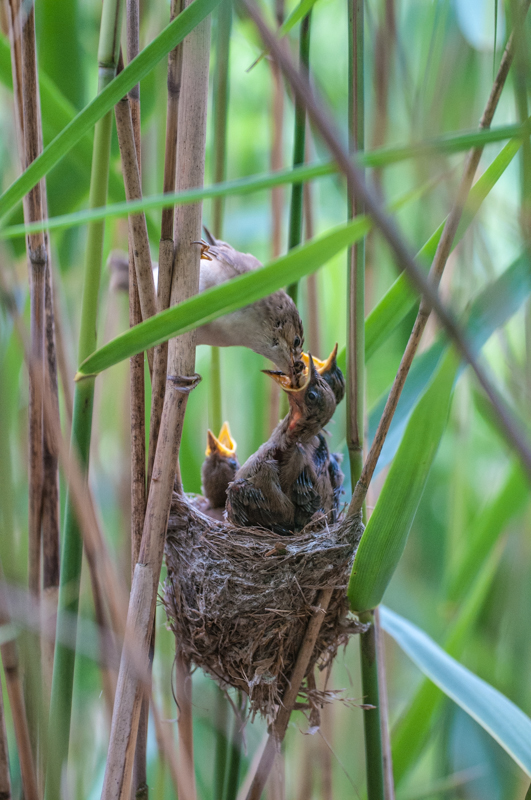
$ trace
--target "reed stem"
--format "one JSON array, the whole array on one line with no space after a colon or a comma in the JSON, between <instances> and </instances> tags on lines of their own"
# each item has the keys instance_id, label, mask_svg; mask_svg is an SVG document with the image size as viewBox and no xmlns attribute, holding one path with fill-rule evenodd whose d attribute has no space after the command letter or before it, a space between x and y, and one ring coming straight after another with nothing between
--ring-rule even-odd
<instances>
[{"instance_id":1,"label":"reed stem","mask_svg":"<svg viewBox=\"0 0 531 800\"><path fill-rule=\"evenodd\" d=\"M292 186L288 245L289 249L299 245L302 240L303 212L303 196L304 186L301 182ZM306 109L300 98L295 98L295 121L293 155L293 168L303 164L305 160ZM303 18L300 28L299 51L299 69L308 79L309 75L311 16L311 12ZM298 282L289 285L287 291L296 304L298 296Z\"/></svg>"},{"instance_id":2,"label":"reed stem","mask_svg":"<svg viewBox=\"0 0 531 800\"><path fill-rule=\"evenodd\" d=\"M58 633L55 652L50 715L50 740L55 742L53 759L49 761L46 779L45 796L47 800L56 800L60 795L61 772L68 756L75 659L75 652L61 644L63 632L77 616L79 600L79 588L83 547L76 513L70 492L67 496L63 536L57 624ZM96 348L97 311L103 248L104 222L89 224L85 257L85 271L78 352L79 364ZM99 70L98 91L102 90L114 77L118 60L122 4L119 0L104 0L102 14L98 55ZM91 208L106 205L112 124L112 112L108 112L96 125L94 140L89 204ZM75 384L72 432L72 446L76 451L83 469L88 472L94 392L94 378Z\"/></svg>"},{"instance_id":3,"label":"reed stem","mask_svg":"<svg viewBox=\"0 0 531 800\"><path fill-rule=\"evenodd\" d=\"M241 760L243 740L243 730L245 714L245 699L243 699L241 691L239 691L237 706L238 713L234 715L233 730L230 744L227 777L224 796L224 800L236 800L238 793L238 788Z\"/></svg>"},{"instance_id":4,"label":"reed stem","mask_svg":"<svg viewBox=\"0 0 531 800\"><path fill-rule=\"evenodd\" d=\"M168 373L160 434L155 457L153 472L156 477L150 484L141 548L133 579L126 631L126 640L135 644L137 658L133 659L129 648L123 648L102 797L106 800L120 797L129 790L131 779L131 754L135 747L142 688L136 661L148 670L148 657L167 523L173 488L188 394L196 386L199 379L195 374L195 338L192 332L170 340L168 351ZM203 185L210 34L210 21L207 17L183 41L182 106L177 154L177 189L182 190ZM172 281L171 303L176 304L197 293L199 286L199 248L192 243L201 237L201 204L177 208L174 235L177 241L176 264Z\"/></svg>"}]
</instances>

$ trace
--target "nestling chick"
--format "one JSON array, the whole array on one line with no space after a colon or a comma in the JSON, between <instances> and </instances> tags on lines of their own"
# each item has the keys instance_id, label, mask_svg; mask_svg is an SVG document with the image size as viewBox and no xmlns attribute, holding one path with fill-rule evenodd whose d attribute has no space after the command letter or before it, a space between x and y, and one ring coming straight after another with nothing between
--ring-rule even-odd
<instances>
[{"instance_id":1,"label":"nestling chick","mask_svg":"<svg viewBox=\"0 0 531 800\"><path fill-rule=\"evenodd\" d=\"M300 361L304 338L302 322L296 307L285 291L279 290L271 295L217 319L197 329L197 343L220 347L235 346L247 347L271 360L280 370L290 374L294 364ZM200 278L199 292L204 291L248 272L261 268L262 264L252 254L241 253L225 242L215 239L206 231L209 243L196 243L201 247ZM115 250L108 264L113 272L113 284L118 288L128 287L127 258L125 253L123 268ZM157 284L158 265L154 265L154 277Z\"/></svg>"},{"instance_id":2,"label":"nestling chick","mask_svg":"<svg viewBox=\"0 0 531 800\"><path fill-rule=\"evenodd\" d=\"M314 357L313 358L316 369L332 389L336 400L336 405L341 402L345 394L345 380L342 372L337 363L337 358L338 344L336 343L334 348L327 360L323 361ZM307 353L302 353L301 359L307 369L309 364L309 357Z\"/></svg>"},{"instance_id":3,"label":"nestling chick","mask_svg":"<svg viewBox=\"0 0 531 800\"><path fill-rule=\"evenodd\" d=\"M332 390L318 372L310 354L308 374L304 385L300 388L293 388L290 378L282 373L268 372L288 394L290 408L288 414L277 426L269 439L238 471L227 492L226 517L236 526L259 526L268 528L279 534L287 534L299 531L323 508L323 501L317 489L319 482L313 463L314 452L319 445L317 435L332 417L336 404Z\"/></svg>"},{"instance_id":4,"label":"nestling chick","mask_svg":"<svg viewBox=\"0 0 531 800\"><path fill-rule=\"evenodd\" d=\"M234 478L240 466L236 456L236 443L231 435L228 423L224 422L218 438L215 437L211 430L207 430L207 441L206 458L202 466L202 493L207 502L201 509L205 513L218 519L223 519L223 512L227 496L227 489L229 484Z\"/></svg>"}]
</instances>

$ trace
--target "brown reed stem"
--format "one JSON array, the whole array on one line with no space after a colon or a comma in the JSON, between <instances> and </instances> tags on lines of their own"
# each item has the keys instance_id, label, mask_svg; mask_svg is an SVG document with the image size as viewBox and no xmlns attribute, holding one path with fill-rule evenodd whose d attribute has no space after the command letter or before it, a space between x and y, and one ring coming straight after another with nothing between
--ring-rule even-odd
<instances>
[{"instance_id":1,"label":"brown reed stem","mask_svg":"<svg viewBox=\"0 0 531 800\"><path fill-rule=\"evenodd\" d=\"M195 375L195 336L192 332L171 340L168 349L168 376L159 438L153 468L153 478L150 484L144 529L138 564L135 568L125 639L135 642L146 669L169 510L188 394L197 383L199 377ZM180 117L177 157L177 189L182 190L203 185L208 84L208 62L211 21L207 18L190 33L183 43L182 106ZM130 751L135 745L141 696L139 678L134 670L128 649L123 649L102 798L120 798L122 791L129 790L131 773ZM201 204L178 207L175 225L175 237L177 241L176 264L172 283L171 302L176 304L198 292L200 249L192 243L201 236Z\"/></svg>"},{"instance_id":2,"label":"brown reed stem","mask_svg":"<svg viewBox=\"0 0 531 800\"><path fill-rule=\"evenodd\" d=\"M455 345L463 360L471 366L495 413L505 437L514 449L527 473L531 479L531 447L524 431L504 403L482 367L478 362L467 340L453 315L441 301L436 287L422 272L392 220L373 193L366 185L360 172L345 150L338 135L330 124L330 116L315 98L307 81L298 73L291 60L279 45L273 33L268 27L253 0L239 0L254 21L267 48L280 65L287 79L295 91L304 101L310 118L331 152L340 170L345 174L350 191L358 194L364 202L367 212L372 218L389 245L399 266L405 271L413 286L424 298L424 303L435 311L448 336ZM358 495L349 508L350 515L360 508L367 490L367 486L361 486ZM526 0L526 9L530 0Z\"/></svg>"},{"instance_id":3,"label":"brown reed stem","mask_svg":"<svg viewBox=\"0 0 531 800\"><path fill-rule=\"evenodd\" d=\"M0 652L6 680L6 686L12 717L19 761L23 788L26 800L39 800L39 794L29 728L24 699L17 644L15 638L0 645ZM5 625L10 622L6 612L8 605L3 589L0 598L0 624Z\"/></svg>"},{"instance_id":4,"label":"brown reed stem","mask_svg":"<svg viewBox=\"0 0 531 800\"><path fill-rule=\"evenodd\" d=\"M362 507L399 400L413 360L433 307L429 299L424 295L421 299L419 310L395 379L392 386L373 441L349 507L349 513L355 514ZM484 147L476 147L471 150L466 158L464 170L453 206L447 218L430 270L428 279L435 291L441 279L473 181ZM485 129L490 127L515 51L514 32L508 41L486 105L479 124L479 129ZM523 7L527 13L531 0L525 0ZM468 359L472 366L473 362Z\"/></svg>"},{"instance_id":5,"label":"brown reed stem","mask_svg":"<svg viewBox=\"0 0 531 800\"><path fill-rule=\"evenodd\" d=\"M144 520L146 499L145 448L145 395L144 372L144 354L140 353L130 359L130 425L131 447L131 568L132 572L137 561L139 552ZM138 0L127 0L126 26L127 36L127 63L131 62L139 53L139 7ZM142 320L135 265L133 242L129 241L128 245L129 257L129 323L132 328ZM133 132L138 168L141 176L140 94L140 88L137 84L129 93Z\"/></svg>"},{"instance_id":6,"label":"brown reed stem","mask_svg":"<svg viewBox=\"0 0 531 800\"><path fill-rule=\"evenodd\" d=\"M132 572L137 559L140 547L144 518L146 497L144 364L143 353L131 360L131 427L132 495L131 536ZM149 698L144 694L140 714L138 735L135 750L132 785L132 800L140 792L144 792L144 796L148 798L147 769L147 744L149 713ZM138 55L140 47L139 42L140 13L139 0L127 0L126 7L127 56L128 63ZM128 93L136 157L140 186L142 169L141 148L140 85L138 84ZM134 278L130 291L130 325L135 318L138 323L142 320L135 265L135 244L129 236L128 248L129 252L129 272Z\"/></svg>"},{"instance_id":7,"label":"brown reed stem","mask_svg":"<svg viewBox=\"0 0 531 800\"><path fill-rule=\"evenodd\" d=\"M307 291L307 313L308 321L307 330L309 351L313 353L321 353L320 306L318 296L317 275L313 273L308 276L306 283ZM312 182L306 181L303 187L303 197L305 240L310 241L314 236L315 231L314 218L314 202ZM306 133L306 161L309 162L311 157L311 134L309 126Z\"/></svg>"},{"instance_id":8,"label":"brown reed stem","mask_svg":"<svg viewBox=\"0 0 531 800\"><path fill-rule=\"evenodd\" d=\"M10 800L11 796L11 785L9 769L9 760L7 736L4 708L3 693L2 688L0 683L0 798L3 800Z\"/></svg>"},{"instance_id":9,"label":"brown reed stem","mask_svg":"<svg viewBox=\"0 0 531 800\"><path fill-rule=\"evenodd\" d=\"M301 684L309 664L332 594L332 589L322 589L316 602L316 609L308 624L288 686L283 697L282 704L272 725L268 739L245 800L259 800L278 751L287 729L291 713L300 689Z\"/></svg>"}]
</instances>

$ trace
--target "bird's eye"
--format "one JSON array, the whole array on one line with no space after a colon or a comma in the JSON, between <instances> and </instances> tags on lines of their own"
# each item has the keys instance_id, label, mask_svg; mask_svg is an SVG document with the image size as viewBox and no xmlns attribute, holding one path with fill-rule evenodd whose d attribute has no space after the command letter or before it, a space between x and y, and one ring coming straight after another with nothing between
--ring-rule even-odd
<instances>
[{"instance_id":1,"label":"bird's eye","mask_svg":"<svg viewBox=\"0 0 531 800\"><path fill-rule=\"evenodd\" d=\"M302 343L300 337L296 336L293 341L293 346L296 348L300 347Z\"/></svg>"},{"instance_id":2,"label":"bird's eye","mask_svg":"<svg viewBox=\"0 0 531 800\"><path fill-rule=\"evenodd\" d=\"M307 392L306 396L307 398L310 402L314 402L318 399L318 394L315 390L311 389Z\"/></svg>"}]
</instances>

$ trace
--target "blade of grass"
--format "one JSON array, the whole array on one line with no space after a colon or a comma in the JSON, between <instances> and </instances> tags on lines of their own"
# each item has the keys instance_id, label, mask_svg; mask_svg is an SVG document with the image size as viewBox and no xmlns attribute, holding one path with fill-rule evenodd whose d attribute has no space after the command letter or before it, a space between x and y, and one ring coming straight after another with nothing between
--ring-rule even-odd
<instances>
[{"instance_id":1,"label":"blade of grass","mask_svg":"<svg viewBox=\"0 0 531 800\"><path fill-rule=\"evenodd\" d=\"M381 610L382 626L394 639L425 675L487 731L521 768L527 775L531 775L531 719L504 695L460 664L435 643L426 633L403 617L383 606Z\"/></svg>"},{"instance_id":2,"label":"blade of grass","mask_svg":"<svg viewBox=\"0 0 531 800\"><path fill-rule=\"evenodd\" d=\"M286 184L311 180L331 175L339 171L333 160L320 163L305 165L294 169L280 170L267 175L242 178L210 187L173 194L163 194L146 197L136 203L118 203L97 209L91 209L50 218L46 222L47 229L52 230L72 227L107 218L122 217L138 211L154 210L177 204L193 203L203 200L265 190ZM465 150L469 147L514 137L477 182L471 193L470 206L472 216L521 146L522 137L529 129L513 125L472 134L457 135L449 139L443 137L426 146L426 153L453 152ZM409 147L380 149L357 154L354 159L362 167L383 167L422 155L425 151L419 144ZM20 225L0 228L0 239L14 238L41 229L34 224L31 228ZM431 257L435 251L440 233L442 225L424 247L432 248L426 252L426 257ZM456 237L461 237L466 227L464 220L459 230ZM404 278L402 284L408 284Z\"/></svg>"},{"instance_id":3,"label":"blade of grass","mask_svg":"<svg viewBox=\"0 0 531 800\"><path fill-rule=\"evenodd\" d=\"M446 425L458 360L454 352L449 351L424 395L411 416L406 431L359 546L354 563L348 587L348 595L352 610L360 612L374 608L380 603L404 550L412 523L443 433Z\"/></svg>"},{"instance_id":4,"label":"blade of grass","mask_svg":"<svg viewBox=\"0 0 531 800\"><path fill-rule=\"evenodd\" d=\"M4 216L71 148L98 120L102 119L127 92L143 78L216 7L220 0L194 0L181 15L172 22L113 80L106 86L44 150L41 155L0 197L0 218Z\"/></svg>"},{"instance_id":5,"label":"blade of grass","mask_svg":"<svg viewBox=\"0 0 531 800\"><path fill-rule=\"evenodd\" d=\"M49 800L55 800L60 794L62 770L68 756L75 660L75 652L65 647L58 640L55 653L50 714L50 740L55 742L53 759L49 762L46 778L45 797ZM70 613L77 617L82 556L82 541L76 512L72 498L69 492L65 513L61 560L61 574L57 622L58 633L67 623L66 618ZM104 229L102 222L89 227L85 258L85 272L78 351L80 363L96 345L96 327ZM100 92L113 79L118 59L121 14L122 6L121 0L104 0L102 13L98 54ZM88 471L94 390L94 380L89 380L75 389L72 431L72 446L76 450L83 468ZM112 126L112 111L99 121L95 132L91 182L91 206L102 205L106 203Z\"/></svg>"}]
</instances>

